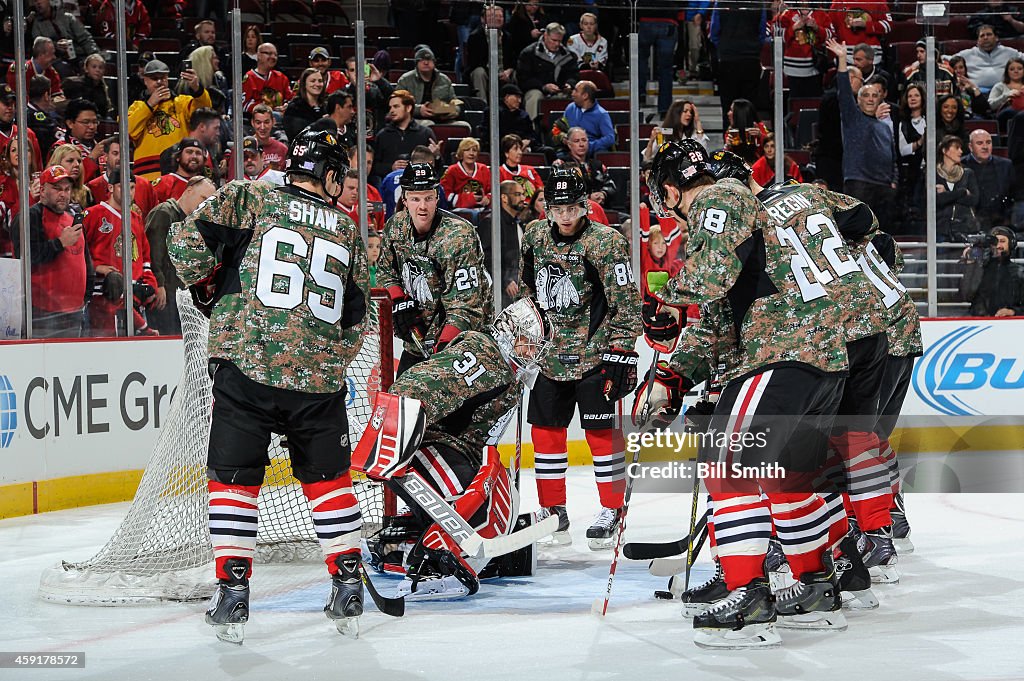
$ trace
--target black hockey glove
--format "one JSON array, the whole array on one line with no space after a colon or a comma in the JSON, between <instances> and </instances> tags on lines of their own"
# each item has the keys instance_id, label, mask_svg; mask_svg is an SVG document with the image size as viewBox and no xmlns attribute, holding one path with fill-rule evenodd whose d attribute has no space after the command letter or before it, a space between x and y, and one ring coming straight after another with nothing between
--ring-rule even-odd
<instances>
[{"instance_id":1,"label":"black hockey glove","mask_svg":"<svg viewBox=\"0 0 1024 681\"><path fill-rule=\"evenodd\" d=\"M607 401L615 402L623 398L633 391L637 384L638 376L638 356L636 352L616 348L612 348L601 355L600 373L603 380L602 391Z\"/></svg>"},{"instance_id":2,"label":"black hockey glove","mask_svg":"<svg viewBox=\"0 0 1024 681\"><path fill-rule=\"evenodd\" d=\"M422 341L426 328L422 313L414 299L406 295L392 298L392 319L395 335L405 342L414 342L414 331L418 336L418 340Z\"/></svg>"},{"instance_id":3,"label":"black hockey glove","mask_svg":"<svg viewBox=\"0 0 1024 681\"><path fill-rule=\"evenodd\" d=\"M122 298L124 294L124 287L125 285L123 276L119 271L113 270L105 275L102 286L103 297L112 302L116 302Z\"/></svg>"},{"instance_id":4,"label":"black hockey glove","mask_svg":"<svg viewBox=\"0 0 1024 681\"><path fill-rule=\"evenodd\" d=\"M651 379L650 370L635 392L634 424L650 419L654 427L665 428L671 425L679 414L683 403L683 396L695 385L689 378L673 370L667 362L661 360L655 368L654 379L656 385L651 388L649 409L654 413L641 413L648 395L648 383Z\"/></svg>"},{"instance_id":5,"label":"black hockey glove","mask_svg":"<svg viewBox=\"0 0 1024 681\"><path fill-rule=\"evenodd\" d=\"M710 428L711 419L716 407L716 403L705 400L701 400L689 407L684 414L684 429L688 432L696 433L707 432Z\"/></svg>"}]
</instances>

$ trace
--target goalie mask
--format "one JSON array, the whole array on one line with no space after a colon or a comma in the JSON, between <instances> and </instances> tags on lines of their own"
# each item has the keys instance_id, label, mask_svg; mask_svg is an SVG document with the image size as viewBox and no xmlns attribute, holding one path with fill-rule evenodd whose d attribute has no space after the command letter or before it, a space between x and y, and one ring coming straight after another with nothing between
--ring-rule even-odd
<instances>
[{"instance_id":1,"label":"goalie mask","mask_svg":"<svg viewBox=\"0 0 1024 681\"><path fill-rule=\"evenodd\" d=\"M659 217L670 218L677 217L685 219L685 215L679 210L678 205L670 207L666 204L667 197L664 184L671 185L682 191L691 183L701 177L715 177L712 169L711 160L707 151L700 143L690 139L683 139L664 143L660 148L653 159L647 180L652 207Z\"/></svg>"},{"instance_id":2,"label":"goalie mask","mask_svg":"<svg viewBox=\"0 0 1024 681\"><path fill-rule=\"evenodd\" d=\"M517 377L527 386L531 388L539 369L537 365L547 352L554 336L553 326L543 318L531 299L522 298L504 309L498 314L491 328L491 332L503 356L513 367Z\"/></svg>"}]
</instances>

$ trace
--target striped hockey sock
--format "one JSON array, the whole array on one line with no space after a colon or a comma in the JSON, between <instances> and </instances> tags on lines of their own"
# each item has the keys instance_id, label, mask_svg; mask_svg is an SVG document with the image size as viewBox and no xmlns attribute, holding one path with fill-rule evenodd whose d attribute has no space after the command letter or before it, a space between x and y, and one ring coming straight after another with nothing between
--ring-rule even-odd
<instances>
[{"instance_id":1,"label":"striped hockey sock","mask_svg":"<svg viewBox=\"0 0 1024 681\"><path fill-rule=\"evenodd\" d=\"M566 487L565 478L568 464L567 451L567 428L535 426L531 427L531 436L535 452L535 472L540 506L547 507L566 505Z\"/></svg>"},{"instance_id":2,"label":"striped hockey sock","mask_svg":"<svg viewBox=\"0 0 1024 681\"><path fill-rule=\"evenodd\" d=\"M885 463L889 473L889 479L891 491L894 496L900 493L901 489L900 481L899 466L895 452L888 439L880 440L879 448L880 454L882 459Z\"/></svg>"},{"instance_id":3,"label":"striped hockey sock","mask_svg":"<svg viewBox=\"0 0 1024 681\"><path fill-rule=\"evenodd\" d=\"M833 445L843 459L846 477L846 488L855 517L861 530L866 532L890 525L892 521L889 511L893 503L889 467L879 454L879 440L873 432L848 432L831 439Z\"/></svg>"},{"instance_id":4,"label":"striped hockey sock","mask_svg":"<svg viewBox=\"0 0 1024 681\"><path fill-rule=\"evenodd\" d=\"M302 483L303 492L309 501L314 527L330 574L335 574L338 569L335 560L340 554L359 553L362 521L359 506L352 488L351 473L347 471L335 480Z\"/></svg>"},{"instance_id":5,"label":"striped hockey sock","mask_svg":"<svg viewBox=\"0 0 1024 681\"><path fill-rule=\"evenodd\" d=\"M245 559L250 563L247 577L251 576L251 567L257 541L258 511L257 502L260 486L251 486L232 484L226 484L210 480L208 484L209 498L209 526L216 567L216 578L226 580L231 578L225 570L224 565L227 560L235 558Z\"/></svg>"},{"instance_id":6,"label":"striped hockey sock","mask_svg":"<svg viewBox=\"0 0 1024 681\"><path fill-rule=\"evenodd\" d=\"M823 570L822 555L829 539L830 521L829 510L822 498L815 493L779 493L770 495L772 516L777 534L790 566L794 578L798 579L805 573Z\"/></svg>"},{"instance_id":7,"label":"striped hockey sock","mask_svg":"<svg viewBox=\"0 0 1024 681\"><path fill-rule=\"evenodd\" d=\"M734 590L749 583L756 578L764 576L763 564L772 530L772 519L767 506L757 494L745 495L713 492L713 516L709 523L709 530L713 526L715 545L728 589Z\"/></svg>"},{"instance_id":8,"label":"striped hockey sock","mask_svg":"<svg viewBox=\"0 0 1024 681\"><path fill-rule=\"evenodd\" d=\"M607 508L621 508L624 502L625 482L625 463L624 442L621 431L617 429L585 430L585 435L592 454L594 465L594 471L601 505Z\"/></svg>"}]
</instances>

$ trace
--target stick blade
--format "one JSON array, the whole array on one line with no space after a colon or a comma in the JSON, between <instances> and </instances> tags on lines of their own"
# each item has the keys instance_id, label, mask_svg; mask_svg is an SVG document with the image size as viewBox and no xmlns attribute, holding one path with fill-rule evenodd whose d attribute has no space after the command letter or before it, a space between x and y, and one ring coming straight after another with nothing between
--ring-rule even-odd
<instances>
[{"instance_id":1,"label":"stick blade","mask_svg":"<svg viewBox=\"0 0 1024 681\"><path fill-rule=\"evenodd\" d=\"M592 602L591 613L596 616L602 618L607 615L608 599L604 598L597 598Z\"/></svg>"}]
</instances>

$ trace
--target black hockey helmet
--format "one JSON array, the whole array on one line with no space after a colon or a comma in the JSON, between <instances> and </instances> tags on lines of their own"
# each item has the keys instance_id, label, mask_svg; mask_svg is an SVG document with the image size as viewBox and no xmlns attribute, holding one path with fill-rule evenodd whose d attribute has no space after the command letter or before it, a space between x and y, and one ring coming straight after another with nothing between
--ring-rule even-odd
<instances>
[{"instance_id":1,"label":"black hockey helmet","mask_svg":"<svg viewBox=\"0 0 1024 681\"><path fill-rule=\"evenodd\" d=\"M547 206L564 205L574 205L583 203L588 198L587 184L580 170L576 168L557 166L550 173L544 187L544 198Z\"/></svg>"},{"instance_id":2,"label":"black hockey helmet","mask_svg":"<svg viewBox=\"0 0 1024 681\"><path fill-rule=\"evenodd\" d=\"M670 217L675 209L669 209L665 204L665 194L664 185L669 184L682 190L700 177L708 177L715 179L711 159L706 149L697 141L690 139L668 141L661 146L653 159L647 181L653 207L660 216Z\"/></svg>"},{"instance_id":3,"label":"black hockey helmet","mask_svg":"<svg viewBox=\"0 0 1024 681\"><path fill-rule=\"evenodd\" d=\"M306 129L299 133L291 143L285 165L285 174L300 173L310 176L324 183L328 170L334 170L336 179L339 184L348 167L347 155L336 133Z\"/></svg>"},{"instance_id":4,"label":"black hockey helmet","mask_svg":"<svg viewBox=\"0 0 1024 681\"><path fill-rule=\"evenodd\" d=\"M433 165L428 163L410 163L405 168L400 178L400 185L403 192L414 191L424 191L435 190L439 185L439 181L435 173Z\"/></svg>"},{"instance_id":5,"label":"black hockey helmet","mask_svg":"<svg viewBox=\"0 0 1024 681\"><path fill-rule=\"evenodd\" d=\"M749 182L752 172L751 166L741 157L733 152L721 148L711 154L710 168L715 179L720 180L727 178L737 179L745 184Z\"/></svg>"}]
</instances>

